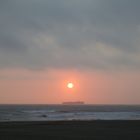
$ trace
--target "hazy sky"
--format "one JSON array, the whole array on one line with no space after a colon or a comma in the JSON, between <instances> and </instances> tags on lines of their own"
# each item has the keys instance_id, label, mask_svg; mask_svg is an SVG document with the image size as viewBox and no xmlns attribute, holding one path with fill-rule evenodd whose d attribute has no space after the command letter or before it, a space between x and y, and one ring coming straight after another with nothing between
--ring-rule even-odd
<instances>
[{"instance_id":1,"label":"hazy sky","mask_svg":"<svg viewBox=\"0 0 140 140\"><path fill-rule=\"evenodd\" d=\"M60 103L64 101L73 101L82 100L87 103L104 104L140 104L140 37L140 0L0 0L0 103ZM72 90L67 89L66 85L68 81L75 83L75 88Z\"/></svg>"}]
</instances>

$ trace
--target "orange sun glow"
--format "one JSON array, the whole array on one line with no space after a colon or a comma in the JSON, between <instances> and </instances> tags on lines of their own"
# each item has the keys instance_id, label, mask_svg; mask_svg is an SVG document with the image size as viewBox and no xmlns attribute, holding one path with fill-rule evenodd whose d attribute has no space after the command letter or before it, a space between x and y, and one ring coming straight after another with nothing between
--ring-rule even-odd
<instances>
[{"instance_id":1,"label":"orange sun glow","mask_svg":"<svg viewBox=\"0 0 140 140\"><path fill-rule=\"evenodd\" d=\"M74 87L74 84L72 83L68 83L67 86L70 90L71 89Z\"/></svg>"}]
</instances>

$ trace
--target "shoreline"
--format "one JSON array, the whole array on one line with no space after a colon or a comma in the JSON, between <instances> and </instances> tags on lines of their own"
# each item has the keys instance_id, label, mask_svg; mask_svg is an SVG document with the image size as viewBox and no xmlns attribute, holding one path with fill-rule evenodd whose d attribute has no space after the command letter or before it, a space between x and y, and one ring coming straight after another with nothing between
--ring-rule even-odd
<instances>
[{"instance_id":1,"label":"shoreline","mask_svg":"<svg viewBox=\"0 0 140 140\"><path fill-rule=\"evenodd\" d=\"M76 120L72 121L32 121L4 122L0 122L0 139L3 140L14 140L18 139L23 140L34 139L32 140L47 139L53 140L60 139L66 139L70 140L74 139L79 140L84 139L88 140L89 139L113 139L111 140L120 139L131 139L135 140L136 139L140 139L140 120L101 120L83 121L79 121Z\"/></svg>"},{"instance_id":2,"label":"shoreline","mask_svg":"<svg viewBox=\"0 0 140 140\"><path fill-rule=\"evenodd\" d=\"M95 119L89 120L84 120L80 119L82 120L78 119L80 120L76 119L72 119L74 120L44 120L46 121L42 120L37 121L35 120L36 121L32 120L34 121L29 120L28 122L28 120L26 121L22 120L24 121L0 121L0 125L3 124L7 124L11 123L14 124L15 123L20 124L24 123L27 124L25 123L30 124L31 123L32 124L33 123L35 124L38 123L36 124L41 123L45 124L43 123L48 124L46 123L50 124L53 123L51 124L56 123L56 124L59 123L57 124L62 123L74 123L72 122L80 123L84 123L89 122L93 123L102 122L115 122L113 123L120 122L124 122L122 123L129 122L140 122L140 119L134 120L130 119L129 121L129 119L123 120L125 119L120 120L122 119L117 119L113 120L115 119L110 120L112 119L108 120L110 119L106 120L98 119L93 120Z\"/></svg>"}]
</instances>

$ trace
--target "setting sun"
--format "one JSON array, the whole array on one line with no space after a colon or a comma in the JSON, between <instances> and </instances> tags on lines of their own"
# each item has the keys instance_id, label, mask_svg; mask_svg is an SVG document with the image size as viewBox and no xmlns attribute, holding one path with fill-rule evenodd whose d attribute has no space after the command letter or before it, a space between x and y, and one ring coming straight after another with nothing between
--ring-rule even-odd
<instances>
[{"instance_id":1,"label":"setting sun","mask_svg":"<svg viewBox=\"0 0 140 140\"><path fill-rule=\"evenodd\" d=\"M67 86L68 88L72 89L74 86L74 84L72 83L68 83Z\"/></svg>"}]
</instances>

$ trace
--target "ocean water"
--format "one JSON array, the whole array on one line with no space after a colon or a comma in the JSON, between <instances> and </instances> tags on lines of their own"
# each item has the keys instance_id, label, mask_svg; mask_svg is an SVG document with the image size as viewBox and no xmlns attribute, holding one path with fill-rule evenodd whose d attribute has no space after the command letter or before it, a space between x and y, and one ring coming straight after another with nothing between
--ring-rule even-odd
<instances>
[{"instance_id":1,"label":"ocean water","mask_svg":"<svg viewBox=\"0 0 140 140\"><path fill-rule=\"evenodd\" d=\"M56 120L54 121L65 120L140 120L140 105L135 106L125 105L0 105L0 121L51 121Z\"/></svg>"}]
</instances>

